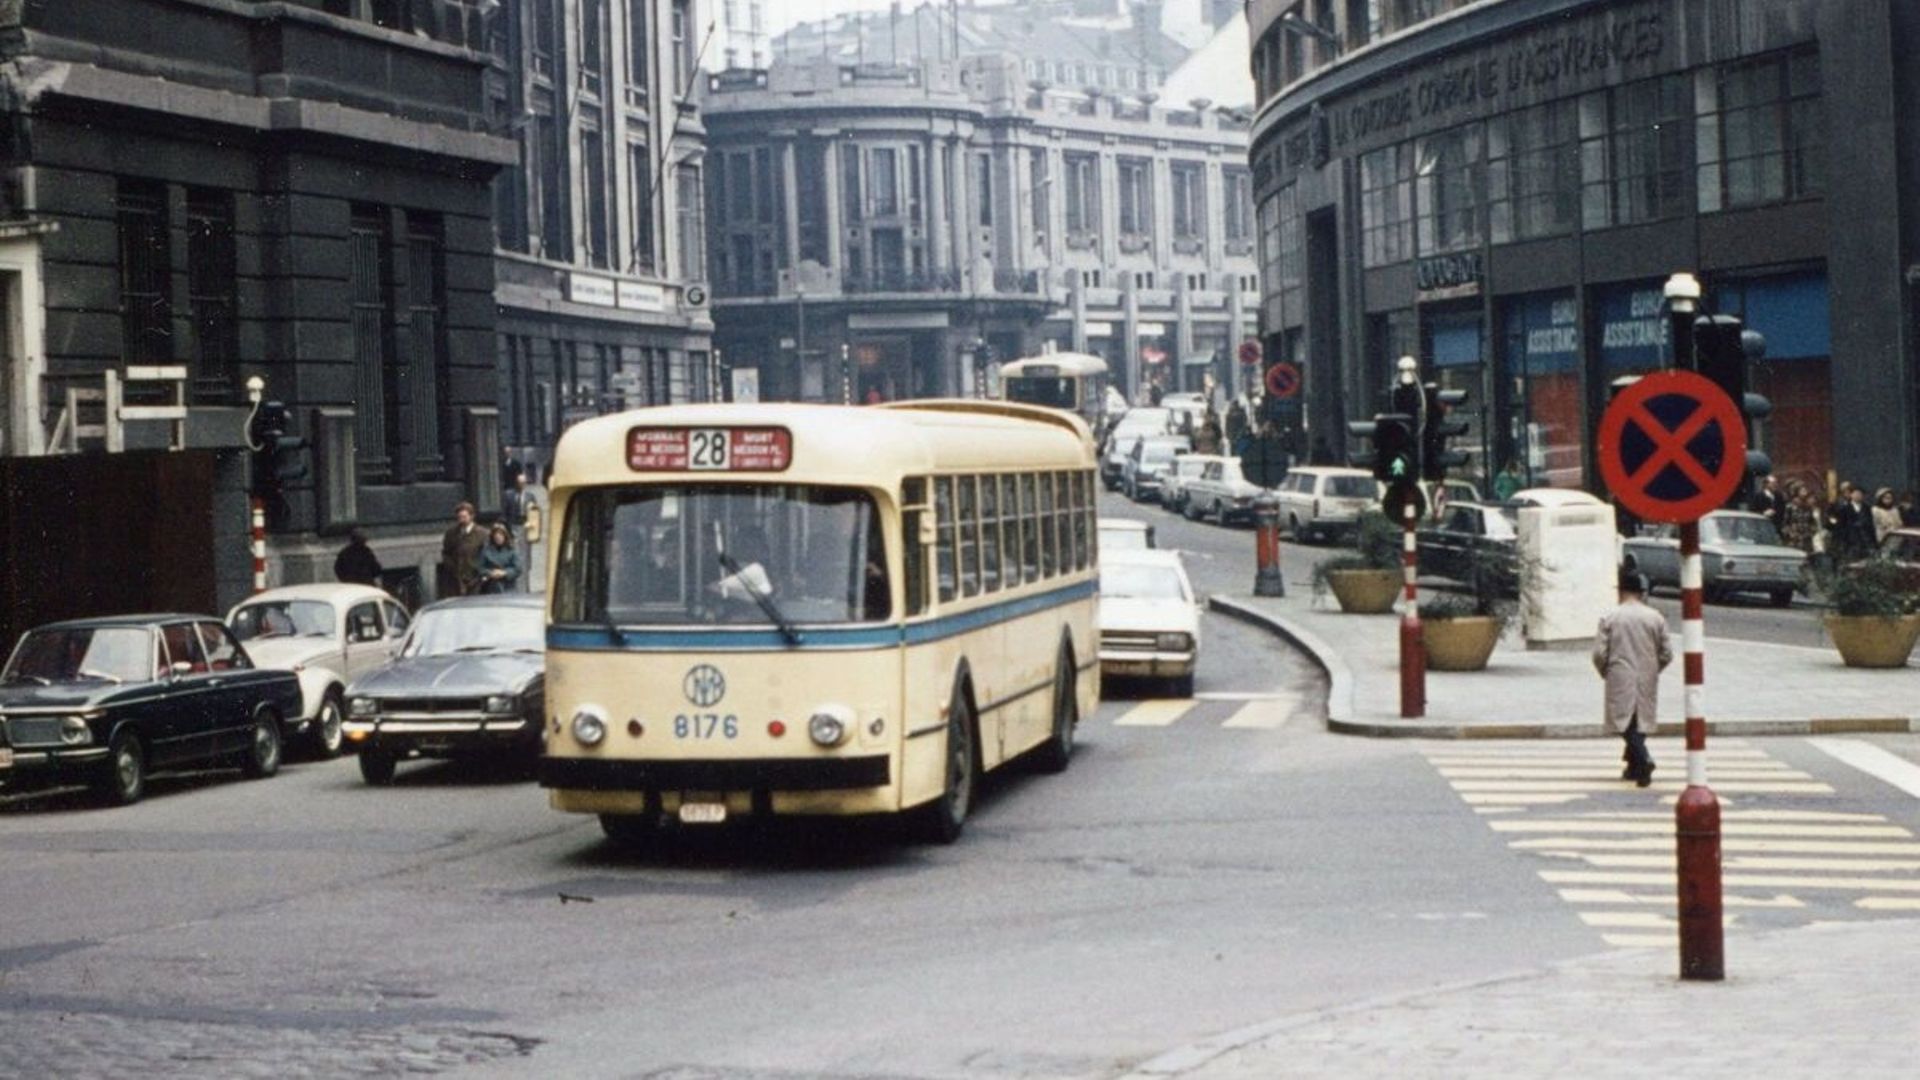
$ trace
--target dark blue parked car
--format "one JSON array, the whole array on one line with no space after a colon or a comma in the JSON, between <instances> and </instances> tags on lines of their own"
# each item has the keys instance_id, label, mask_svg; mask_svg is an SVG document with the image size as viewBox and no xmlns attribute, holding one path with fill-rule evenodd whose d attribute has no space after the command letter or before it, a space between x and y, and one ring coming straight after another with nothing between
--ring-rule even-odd
<instances>
[{"instance_id":1,"label":"dark blue parked car","mask_svg":"<svg viewBox=\"0 0 1920 1080\"><path fill-rule=\"evenodd\" d=\"M34 787L88 784L114 803L132 803L143 796L150 771L234 763L250 777L269 777L279 770L286 723L300 715L301 690L294 672L259 670L217 617L180 614L148 614L79 620L45 625L23 635L0 674L0 746L0 787L12 791Z\"/></svg>"}]
</instances>

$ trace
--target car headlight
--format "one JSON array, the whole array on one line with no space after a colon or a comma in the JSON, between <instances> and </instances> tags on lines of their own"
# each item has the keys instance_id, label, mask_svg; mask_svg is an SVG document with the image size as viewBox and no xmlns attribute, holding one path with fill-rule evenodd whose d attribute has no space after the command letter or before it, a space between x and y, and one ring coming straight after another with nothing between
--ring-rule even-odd
<instances>
[{"instance_id":1,"label":"car headlight","mask_svg":"<svg viewBox=\"0 0 1920 1080\"><path fill-rule=\"evenodd\" d=\"M1192 636L1185 633L1161 633L1156 635L1156 648L1163 651L1185 651L1192 647Z\"/></svg>"},{"instance_id":2,"label":"car headlight","mask_svg":"<svg viewBox=\"0 0 1920 1080\"><path fill-rule=\"evenodd\" d=\"M586 746L595 746L604 741L607 733L605 716L597 709L590 707L583 707L576 711L571 720L572 733L576 741Z\"/></svg>"},{"instance_id":3,"label":"car headlight","mask_svg":"<svg viewBox=\"0 0 1920 1080\"><path fill-rule=\"evenodd\" d=\"M62 717L61 740L63 744L73 746L85 745L93 741L91 727L84 718L79 716Z\"/></svg>"},{"instance_id":4,"label":"car headlight","mask_svg":"<svg viewBox=\"0 0 1920 1080\"><path fill-rule=\"evenodd\" d=\"M377 704L373 699L364 697L353 697L348 703L348 716L358 718L370 718L377 715Z\"/></svg>"},{"instance_id":5,"label":"car headlight","mask_svg":"<svg viewBox=\"0 0 1920 1080\"><path fill-rule=\"evenodd\" d=\"M484 712L491 714L511 714L518 711L518 701L514 696L506 695L494 695L486 698L484 705Z\"/></svg>"},{"instance_id":6,"label":"car headlight","mask_svg":"<svg viewBox=\"0 0 1920 1080\"><path fill-rule=\"evenodd\" d=\"M810 738L818 745L824 747L837 746L847 738L848 726L842 718L834 713L825 710L814 713L809 719L808 730Z\"/></svg>"}]
</instances>

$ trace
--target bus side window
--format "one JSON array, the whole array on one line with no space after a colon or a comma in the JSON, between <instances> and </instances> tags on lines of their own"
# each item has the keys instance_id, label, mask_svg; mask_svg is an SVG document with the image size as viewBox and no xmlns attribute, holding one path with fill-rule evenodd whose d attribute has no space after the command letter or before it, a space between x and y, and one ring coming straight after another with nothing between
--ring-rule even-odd
<instances>
[{"instance_id":1,"label":"bus side window","mask_svg":"<svg viewBox=\"0 0 1920 1080\"><path fill-rule=\"evenodd\" d=\"M958 490L957 507L957 525L959 532L959 548L962 595L968 597L977 595L980 590L980 571L978 534L979 518L976 478L972 476L955 477Z\"/></svg>"},{"instance_id":2,"label":"bus side window","mask_svg":"<svg viewBox=\"0 0 1920 1080\"><path fill-rule=\"evenodd\" d=\"M1035 477L1033 473L1020 475L1021 502L1020 509L1023 521L1023 551L1022 562L1024 579L1028 582L1038 581L1040 561L1039 554L1040 537L1037 510Z\"/></svg>"},{"instance_id":3,"label":"bus side window","mask_svg":"<svg viewBox=\"0 0 1920 1080\"><path fill-rule=\"evenodd\" d=\"M920 478L908 478L903 486L902 505L910 508L903 511L901 532L906 611L907 616L921 615L927 608L927 570L926 547L921 538L922 524L926 514L927 480Z\"/></svg>"},{"instance_id":4,"label":"bus side window","mask_svg":"<svg viewBox=\"0 0 1920 1080\"><path fill-rule=\"evenodd\" d=\"M935 511L937 528L936 569L938 580L938 597L942 602L953 600L956 594L956 538L953 490L954 477L939 477L935 484L936 500Z\"/></svg>"},{"instance_id":5,"label":"bus side window","mask_svg":"<svg viewBox=\"0 0 1920 1080\"><path fill-rule=\"evenodd\" d=\"M1002 494L1002 513L1004 521L1003 548L1006 586L1010 588L1017 587L1023 582L1022 559L1024 524L1021 509L1019 477L1016 473L999 477Z\"/></svg>"},{"instance_id":6,"label":"bus side window","mask_svg":"<svg viewBox=\"0 0 1920 1080\"><path fill-rule=\"evenodd\" d=\"M1041 555L1043 576L1053 577L1058 568L1058 543L1056 529L1056 507L1054 482L1055 474L1043 473L1038 476L1041 537Z\"/></svg>"},{"instance_id":7,"label":"bus side window","mask_svg":"<svg viewBox=\"0 0 1920 1080\"><path fill-rule=\"evenodd\" d=\"M1072 494L1072 525L1074 570L1084 570L1088 562L1086 509L1087 490L1086 475L1081 471L1069 475Z\"/></svg>"},{"instance_id":8,"label":"bus side window","mask_svg":"<svg viewBox=\"0 0 1920 1080\"><path fill-rule=\"evenodd\" d=\"M1001 533L997 478L990 474L979 477L980 495L981 547L983 570L983 590L989 592L997 591L1001 586Z\"/></svg>"},{"instance_id":9,"label":"bus side window","mask_svg":"<svg viewBox=\"0 0 1920 1080\"><path fill-rule=\"evenodd\" d=\"M1063 574L1070 573L1074 568L1072 514L1071 474L1063 472L1055 474L1056 491L1056 516L1059 551L1059 571Z\"/></svg>"}]
</instances>

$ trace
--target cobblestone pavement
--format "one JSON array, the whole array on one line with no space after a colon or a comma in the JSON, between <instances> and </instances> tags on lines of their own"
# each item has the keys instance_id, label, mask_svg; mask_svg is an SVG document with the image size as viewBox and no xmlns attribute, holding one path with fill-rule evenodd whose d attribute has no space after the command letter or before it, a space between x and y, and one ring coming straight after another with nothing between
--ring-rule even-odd
<instances>
[{"instance_id":1,"label":"cobblestone pavement","mask_svg":"<svg viewBox=\"0 0 1920 1080\"><path fill-rule=\"evenodd\" d=\"M1920 968L1911 959L1920 923L1905 921L1825 926L1727 939L1727 979L1721 983L1681 982L1675 976L1678 951L1651 949L1600 956L1500 979L1352 1005L1279 1020L1163 1056L1138 1070L1136 1077L1180 1076L1189 1080L1278 1080L1289 1077L1643 1077L1655 1071L1691 1078L1912 1077L1920 1044Z\"/></svg>"},{"instance_id":2,"label":"cobblestone pavement","mask_svg":"<svg viewBox=\"0 0 1920 1080\"><path fill-rule=\"evenodd\" d=\"M469 1066L525 1057L535 1050L537 1039L449 1025L374 1026L333 1017L314 1026L310 1017L234 1016L191 1018L68 1009L56 1001L0 1001L0 1011L8 1014L6 1035L0 1036L0 1076L28 1078L171 1078L175 1077L286 1078L441 1074Z\"/></svg>"}]
</instances>

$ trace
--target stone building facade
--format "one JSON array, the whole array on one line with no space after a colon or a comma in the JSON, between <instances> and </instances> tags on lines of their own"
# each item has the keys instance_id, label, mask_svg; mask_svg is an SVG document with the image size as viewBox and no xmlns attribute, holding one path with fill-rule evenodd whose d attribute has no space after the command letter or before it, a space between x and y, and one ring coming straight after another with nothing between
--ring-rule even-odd
<instances>
[{"instance_id":1,"label":"stone building facade","mask_svg":"<svg viewBox=\"0 0 1920 1080\"><path fill-rule=\"evenodd\" d=\"M1398 355L1418 355L1429 377L1470 391L1476 469L1489 473L1515 461L1531 482L1598 489L1592 434L1615 381L1668 363L1660 284L1676 270L1700 275L1708 309L1743 317L1769 344L1751 382L1775 404L1761 436L1779 474L1824 485L1836 477L1909 489L1920 483L1920 149L1910 118L1920 115L1920 12L1890 0L1506 0L1466 3L1449 0L1256 0L1249 6L1253 69L1260 96L1251 153L1263 240L1261 322L1269 356L1294 360L1306 373L1309 429L1338 445L1346 420L1372 413Z\"/></svg>"},{"instance_id":2,"label":"stone building facade","mask_svg":"<svg viewBox=\"0 0 1920 1080\"><path fill-rule=\"evenodd\" d=\"M73 431L98 421L97 408L67 410L67 390L90 392L139 369L185 367L186 446L216 449L244 471L245 380L256 376L291 409L293 433L313 440L304 477L290 478L269 503L271 580L331 579L331 557L348 526L365 526L388 566L427 566L456 500L497 504L490 181L513 147L490 134L482 103L484 14L476 3L330 0L0 0L0 168L0 264L6 307L4 454L26 456L105 449ZM218 503L223 550L223 598L246 580L245 499ZM128 425L128 450L174 439L163 425Z\"/></svg>"},{"instance_id":3,"label":"stone building facade","mask_svg":"<svg viewBox=\"0 0 1920 1080\"><path fill-rule=\"evenodd\" d=\"M1216 111L1082 85L1059 88L1041 74L1040 61L1004 51L942 57L928 50L911 63L854 62L799 52L765 70L722 71L710 81L709 246L716 293L716 334L728 368L756 370L761 393L769 399L866 401L918 396L990 394L996 363L1053 346L1101 354L1128 395L1234 383L1234 349L1251 332L1255 292L1250 174L1244 165L1245 124Z\"/></svg>"}]
</instances>

